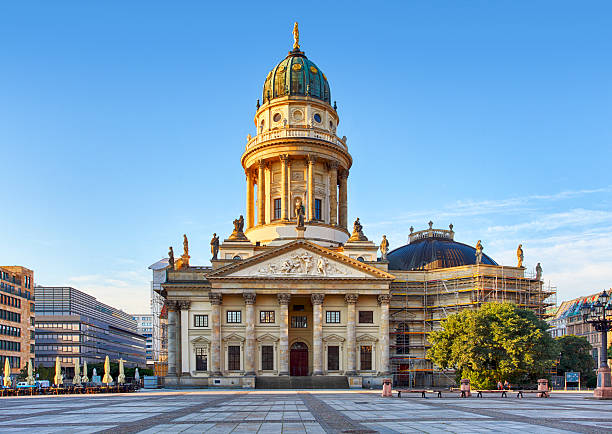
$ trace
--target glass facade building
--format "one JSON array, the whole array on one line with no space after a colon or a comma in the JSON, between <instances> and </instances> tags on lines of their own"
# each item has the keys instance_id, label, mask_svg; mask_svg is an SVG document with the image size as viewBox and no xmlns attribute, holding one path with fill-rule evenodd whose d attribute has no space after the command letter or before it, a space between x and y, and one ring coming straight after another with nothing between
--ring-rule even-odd
<instances>
[{"instance_id":1,"label":"glass facade building","mask_svg":"<svg viewBox=\"0 0 612 434\"><path fill-rule=\"evenodd\" d=\"M81 365L85 360L88 364L95 363L103 363L107 354L112 362L123 358L126 367L146 366L145 351L145 337L139 334L136 322L129 314L100 302L94 297L71 287L49 287L35 286L36 306L36 366L53 366L58 355L62 366L73 367L76 358Z\"/></svg>"}]
</instances>

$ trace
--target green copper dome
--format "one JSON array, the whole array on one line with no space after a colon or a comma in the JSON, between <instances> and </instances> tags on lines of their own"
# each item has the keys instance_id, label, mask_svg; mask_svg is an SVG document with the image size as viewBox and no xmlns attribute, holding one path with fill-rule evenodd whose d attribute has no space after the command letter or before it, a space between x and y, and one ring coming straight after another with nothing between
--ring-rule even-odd
<instances>
[{"instance_id":1,"label":"green copper dome","mask_svg":"<svg viewBox=\"0 0 612 434\"><path fill-rule=\"evenodd\" d=\"M302 96L309 96L323 101L331 105L331 98L329 85L325 76L321 70L300 51L296 49L290 52L288 56L277 65L268 75L265 82L263 92L263 102L265 103L272 99L279 97L295 95Z\"/></svg>"}]
</instances>

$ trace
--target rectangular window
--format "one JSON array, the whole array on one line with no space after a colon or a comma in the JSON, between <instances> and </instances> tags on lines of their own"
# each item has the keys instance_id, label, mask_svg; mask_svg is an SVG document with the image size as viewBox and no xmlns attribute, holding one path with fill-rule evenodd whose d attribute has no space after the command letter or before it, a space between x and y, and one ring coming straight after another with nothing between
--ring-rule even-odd
<instances>
[{"instance_id":1,"label":"rectangular window","mask_svg":"<svg viewBox=\"0 0 612 434\"><path fill-rule=\"evenodd\" d=\"M293 305L293 306L292 310L297 312L298 311L304 311L305 309L304 305Z\"/></svg>"},{"instance_id":2,"label":"rectangular window","mask_svg":"<svg viewBox=\"0 0 612 434\"><path fill-rule=\"evenodd\" d=\"M194 315L194 327L208 327L208 315Z\"/></svg>"},{"instance_id":3,"label":"rectangular window","mask_svg":"<svg viewBox=\"0 0 612 434\"><path fill-rule=\"evenodd\" d=\"M315 220L322 220L321 214L322 210L322 204L321 199L315 199L314 204L314 211L315 215L314 216Z\"/></svg>"},{"instance_id":4,"label":"rectangular window","mask_svg":"<svg viewBox=\"0 0 612 434\"><path fill-rule=\"evenodd\" d=\"M372 347L370 346L361 346L360 349L360 358L361 370L372 370Z\"/></svg>"},{"instance_id":5,"label":"rectangular window","mask_svg":"<svg viewBox=\"0 0 612 434\"><path fill-rule=\"evenodd\" d=\"M307 328L307 317L305 316L292 316L291 319L291 327L294 328Z\"/></svg>"},{"instance_id":6,"label":"rectangular window","mask_svg":"<svg viewBox=\"0 0 612 434\"><path fill-rule=\"evenodd\" d=\"M260 311L260 323L275 323L275 312L273 311Z\"/></svg>"},{"instance_id":7,"label":"rectangular window","mask_svg":"<svg viewBox=\"0 0 612 434\"><path fill-rule=\"evenodd\" d=\"M267 345L261 347L262 365L262 370L273 370L273 359L274 361L273 352L273 346L267 346Z\"/></svg>"},{"instance_id":8,"label":"rectangular window","mask_svg":"<svg viewBox=\"0 0 612 434\"><path fill-rule=\"evenodd\" d=\"M339 370L339 346L329 346L328 349L328 370L331 371L335 371Z\"/></svg>"},{"instance_id":9,"label":"rectangular window","mask_svg":"<svg viewBox=\"0 0 612 434\"><path fill-rule=\"evenodd\" d=\"M207 356L206 352L204 348L196 348L196 370L199 371L207 371Z\"/></svg>"},{"instance_id":10,"label":"rectangular window","mask_svg":"<svg viewBox=\"0 0 612 434\"><path fill-rule=\"evenodd\" d=\"M228 370L233 371L239 371L240 369L240 346L228 346Z\"/></svg>"},{"instance_id":11,"label":"rectangular window","mask_svg":"<svg viewBox=\"0 0 612 434\"><path fill-rule=\"evenodd\" d=\"M275 200L274 198L274 219L280 219L281 217L281 200L280 198L276 198Z\"/></svg>"},{"instance_id":12,"label":"rectangular window","mask_svg":"<svg viewBox=\"0 0 612 434\"><path fill-rule=\"evenodd\" d=\"M340 311L326 311L326 323L340 323Z\"/></svg>"},{"instance_id":13,"label":"rectangular window","mask_svg":"<svg viewBox=\"0 0 612 434\"><path fill-rule=\"evenodd\" d=\"M369 324L373 323L373 311L359 311L359 323L369 323Z\"/></svg>"},{"instance_id":14,"label":"rectangular window","mask_svg":"<svg viewBox=\"0 0 612 434\"><path fill-rule=\"evenodd\" d=\"M241 323L241 311L227 311L227 323Z\"/></svg>"}]
</instances>

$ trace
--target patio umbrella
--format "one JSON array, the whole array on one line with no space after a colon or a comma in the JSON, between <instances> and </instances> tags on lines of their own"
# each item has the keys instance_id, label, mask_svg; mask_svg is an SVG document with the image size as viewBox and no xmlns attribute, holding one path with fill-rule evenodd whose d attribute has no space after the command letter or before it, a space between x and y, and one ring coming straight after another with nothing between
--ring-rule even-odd
<instances>
[{"instance_id":1,"label":"patio umbrella","mask_svg":"<svg viewBox=\"0 0 612 434\"><path fill-rule=\"evenodd\" d=\"M4 372L3 383L4 387L11 387L12 383L10 376L10 365L8 357L6 357L5 360Z\"/></svg>"},{"instance_id":2,"label":"patio umbrella","mask_svg":"<svg viewBox=\"0 0 612 434\"><path fill-rule=\"evenodd\" d=\"M119 359L119 374L117 380L118 384L124 384L125 382L125 377L124 370L123 359Z\"/></svg>"},{"instance_id":3,"label":"patio umbrella","mask_svg":"<svg viewBox=\"0 0 612 434\"><path fill-rule=\"evenodd\" d=\"M61 373L61 367L60 363L59 356L56 357L55 370L54 383L57 387L63 384L63 376Z\"/></svg>"},{"instance_id":4,"label":"patio umbrella","mask_svg":"<svg viewBox=\"0 0 612 434\"><path fill-rule=\"evenodd\" d=\"M140 380L140 376L138 368L135 369L135 373L134 377L135 381L139 381Z\"/></svg>"},{"instance_id":5,"label":"patio umbrella","mask_svg":"<svg viewBox=\"0 0 612 434\"><path fill-rule=\"evenodd\" d=\"M78 358L74 358L74 372L73 385L81 386L81 379L79 362Z\"/></svg>"},{"instance_id":6,"label":"patio umbrella","mask_svg":"<svg viewBox=\"0 0 612 434\"><path fill-rule=\"evenodd\" d=\"M107 355L105 360L104 367L104 372L105 370L104 376L102 380L102 382L108 385L113 382L113 380L110 374L110 363L108 355Z\"/></svg>"},{"instance_id":7,"label":"patio umbrella","mask_svg":"<svg viewBox=\"0 0 612 434\"><path fill-rule=\"evenodd\" d=\"M82 380L81 378L82 383L88 383L89 381L89 379L87 375L87 363L88 362L84 361L83 368L83 373Z\"/></svg>"},{"instance_id":8,"label":"patio umbrella","mask_svg":"<svg viewBox=\"0 0 612 434\"><path fill-rule=\"evenodd\" d=\"M28 367L27 371L28 375L26 379L27 384L30 385L35 385L36 382L34 376L33 378L33 373L32 362L30 359L28 362Z\"/></svg>"}]
</instances>

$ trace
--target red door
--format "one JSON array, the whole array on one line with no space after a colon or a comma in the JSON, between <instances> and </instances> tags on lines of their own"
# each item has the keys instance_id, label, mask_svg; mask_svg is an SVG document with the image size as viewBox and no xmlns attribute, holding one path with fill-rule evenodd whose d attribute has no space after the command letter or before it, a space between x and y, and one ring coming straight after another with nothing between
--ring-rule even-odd
<instances>
[{"instance_id":1,"label":"red door","mask_svg":"<svg viewBox=\"0 0 612 434\"><path fill-rule=\"evenodd\" d=\"M296 342L291 346L290 353L290 376L304 376L308 375L308 350L305 344L300 342Z\"/></svg>"}]
</instances>

